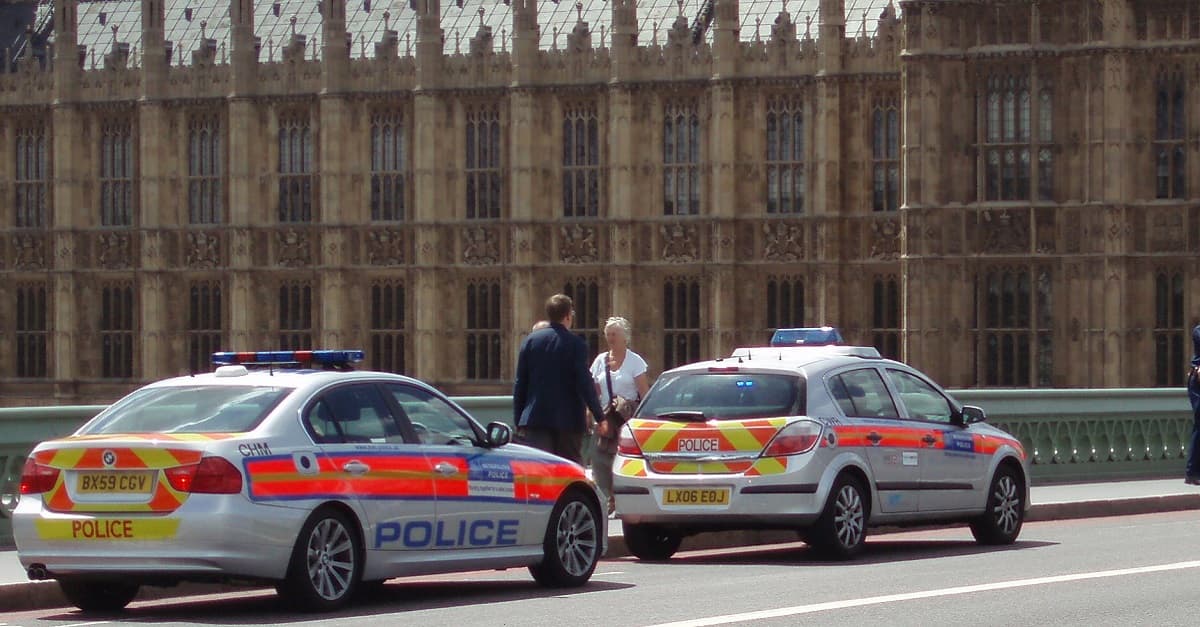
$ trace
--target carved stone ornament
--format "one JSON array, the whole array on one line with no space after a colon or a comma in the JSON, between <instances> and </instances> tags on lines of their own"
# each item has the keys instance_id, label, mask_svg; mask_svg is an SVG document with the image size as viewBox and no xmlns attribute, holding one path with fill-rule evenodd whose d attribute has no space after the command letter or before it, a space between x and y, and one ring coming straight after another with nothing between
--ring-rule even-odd
<instances>
[{"instance_id":1,"label":"carved stone ornament","mask_svg":"<svg viewBox=\"0 0 1200 627\"><path fill-rule=\"evenodd\" d=\"M983 233L983 250L992 253L1016 253L1028 250L1030 233L1029 225L1023 214L1014 215L1007 210L998 211L986 211L981 214L980 220Z\"/></svg>"},{"instance_id":2,"label":"carved stone ornament","mask_svg":"<svg viewBox=\"0 0 1200 627\"><path fill-rule=\"evenodd\" d=\"M891 218L873 221L871 230L872 238L870 250L870 256L875 259L886 260L893 260L898 258L900 250L900 233L901 229L898 220Z\"/></svg>"},{"instance_id":3,"label":"carved stone ornament","mask_svg":"<svg viewBox=\"0 0 1200 627\"><path fill-rule=\"evenodd\" d=\"M367 236L367 253L368 263L378 266L395 265L401 265L405 263L404 246L404 233L397 229L377 229L369 232Z\"/></svg>"},{"instance_id":4,"label":"carved stone ornament","mask_svg":"<svg viewBox=\"0 0 1200 627\"><path fill-rule=\"evenodd\" d=\"M559 250L561 261L565 263L592 263L598 261L597 235L595 227L576 224L568 226L561 226L559 230L559 239L560 243Z\"/></svg>"},{"instance_id":5,"label":"carved stone ornament","mask_svg":"<svg viewBox=\"0 0 1200 627\"><path fill-rule=\"evenodd\" d=\"M41 237L26 233L14 235L12 242L14 254L14 267L18 270L46 270L46 251L45 240Z\"/></svg>"},{"instance_id":6,"label":"carved stone ornament","mask_svg":"<svg viewBox=\"0 0 1200 627\"><path fill-rule=\"evenodd\" d=\"M131 267L131 240L128 233L120 232L112 232L99 235L98 240L99 247L98 264L105 269L123 269Z\"/></svg>"},{"instance_id":7,"label":"carved stone ornament","mask_svg":"<svg viewBox=\"0 0 1200 627\"><path fill-rule=\"evenodd\" d=\"M483 227L470 227L462 231L463 237L463 261L472 265L486 265L498 263L500 258L499 247L499 240L497 234L493 231Z\"/></svg>"},{"instance_id":8,"label":"carved stone ornament","mask_svg":"<svg viewBox=\"0 0 1200 627\"><path fill-rule=\"evenodd\" d=\"M219 235L215 233L199 232L188 232L187 237L187 247L185 255L185 264L189 267L207 269L216 268L220 261L220 242Z\"/></svg>"},{"instance_id":9,"label":"carved stone ornament","mask_svg":"<svg viewBox=\"0 0 1200 627\"><path fill-rule=\"evenodd\" d=\"M299 267L311 265L312 259L309 233L305 232L300 232L294 229L288 230L276 233L277 242L277 256L278 264L285 267Z\"/></svg>"},{"instance_id":10,"label":"carved stone ornament","mask_svg":"<svg viewBox=\"0 0 1200 627\"><path fill-rule=\"evenodd\" d=\"M777 262L790 262L802 260L804 256L804 230L802 225L794 223L777 222L763 224L764 238L764 245L763 256L765 260Z\"/></svg>"},{"instance_id":11,"label":"carved stone ornament","mask_svg":"<svg viewBox=\"0 0 1200 627\"><path fill-rule=\"evenodd\" d=\"M1186 248L1185 237L1186 231L1183 211L1173 210L1161 210L1153 215L1151 222L1150 250L1158 252L1183 252Z\"/></svg>"},{"instance_id":12,"label":"carved stone ornament","mask_svg":"<svg viewBox=\"0 0 1200 627\"><path fill-rule=\"evenodd\" d=\"M686 225L675 223L659 227L663 244L661 257L664 261L678 263L693 262L699 260L697 229L696 225Z\"/></svg>"}]
</instances>

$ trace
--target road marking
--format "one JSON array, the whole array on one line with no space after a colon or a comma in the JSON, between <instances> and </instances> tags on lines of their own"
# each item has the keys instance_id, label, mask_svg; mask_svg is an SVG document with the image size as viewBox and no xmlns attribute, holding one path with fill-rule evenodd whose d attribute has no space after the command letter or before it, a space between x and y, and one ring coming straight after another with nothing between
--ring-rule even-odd
<instances>
[{"instance_id":1,"label":"road marking","mask_svg":"<svg viewBox=\"0 0 1200 627\"><path fill-rule=\"evenodd\" d=\"M1200 568L1200 561L1187 561L1161 565L1043 577L907 593L877 596L750 612L659 624L652 627L702 627L760 620L887 603L965 594L1076 581L1196 568Z\"/></svg>"},{"instance_id":2,"label":"road marking","mask_svg":"<svg viewBox=\"0 0 1200 627\"><path fill-rule=\"evenodd\" d=\"M84 627L94 625L107 624L112 621L93 621L91 622L87 622L70 624L61 626L62 627Z\"/></svg>"}]
</instances>

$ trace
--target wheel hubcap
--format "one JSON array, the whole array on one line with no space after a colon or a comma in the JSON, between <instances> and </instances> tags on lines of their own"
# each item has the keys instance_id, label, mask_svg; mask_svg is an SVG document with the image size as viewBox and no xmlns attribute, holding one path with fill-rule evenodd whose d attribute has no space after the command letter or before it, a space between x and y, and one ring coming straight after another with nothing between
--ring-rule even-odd
<instances>
[{"instance_id":1,"label":"wheel hubcap","mask_svg":"<svg viewBox=\"0 0 1200 627\"><path fill-rule=\"evenodd\" d=\"M573 501L564 508L557 522L556 531L556 543L558 557L567 573L577 577L586 574L595 562L599 546L598 539L598 528L592 511L583 502Z\"/></svg>"},{"instance_id":2,"label":"wheel hubcap","mask_svg":"<svg viewBox=\"0 0 1200 627\"><path fill-rule=\"evenodd\" d=\"M852 547L861 542L864 524L864 514L862 501L858 492L852 486L846 485L839 490L835 504L834 526L839 543L844 547Z\"/></svg>"},{"instance_id":3,"label":"wheel hubcap","mask_svg":"<svg viewBox=\"0 0 1200 627\"><path fill-rule=\"evenodd\" d=\"M345 595L351 584L355 566L355 558L352 540L349 531L336 519L324 519L315 526L309 538L307 548L307 570L313 590L322 598L328 600L336 600Z\"/></svg>"},{"instance_id":4,"label":"wheel hubcap","mask_svg":"<svg viewBox=\"0 0 1200 627\"><path fill-rule=\"evenodd\" d=\"M1015 530L1020 521L1020 497L1018 487L1015 481L1010 476L1001 476L997 482L993 494L996 526L1006 534L1011 535Z\"/></svg>"}]
</instances>

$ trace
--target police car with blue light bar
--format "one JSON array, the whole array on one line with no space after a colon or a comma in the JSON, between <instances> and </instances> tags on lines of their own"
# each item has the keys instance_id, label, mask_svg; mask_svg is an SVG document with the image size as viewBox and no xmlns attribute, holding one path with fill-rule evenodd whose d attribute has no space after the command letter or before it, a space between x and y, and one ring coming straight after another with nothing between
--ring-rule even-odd
<instances>
[{"instance_id":1,"label":"police car with blue light bar","mask_svg":"<svg viewBox=\"0 0 1200 627\"><path fill-rule=\"evenodd\" d=\"M1029 503L1029 459L1020 440L987 422L981 408L962 405L923 373L903 363L882 358L876 348L835 344L784 344L778 346L738 348L730 357L687 365L662 373L620 433L613 468L613 489L627 547L635 555L648 559L668 559L688 534L727 529L795 529L812 548L834 558L850 558L862 551L869 526L966 523L981 544L1007 544L1017 540Z\"/></svg>"},{"instance_id":2,"label":"police car with blue light bar","mask_svg":"<svg viewBox=\"0 0 1200 627\"><path fill-rule=\"evenodd\" d=\"M389 373L352 371L362 350L214 353L215 372L162 380L140 388L110 406L69 437L41 443L30 453L23 469L12 523L20 561L31 579L56 579L68 599L85 611L111 611L126 607L142 586L170 586L186 581L273 584L290 603L311 610L329 610L344 606L363 585L396 577L462 570L527 567L538 582L551 588L586 584L608 546L599 493L580 465L512 442L510 426L496 421L484 428L443 393L416 379Z\"/></svg>"}]
</instances>

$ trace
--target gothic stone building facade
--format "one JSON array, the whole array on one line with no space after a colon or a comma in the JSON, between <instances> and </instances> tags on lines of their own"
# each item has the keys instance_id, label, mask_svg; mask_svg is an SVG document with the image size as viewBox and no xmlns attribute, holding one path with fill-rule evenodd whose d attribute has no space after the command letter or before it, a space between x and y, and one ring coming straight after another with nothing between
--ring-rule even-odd
<instances>
[{"instance_id":1,"label":"gothic stone building facade","mask_svg":"<svg viewBox=\"0 0 1200 627\"><path fill-rule=\"evenodd\" d=\"M206 368L210 351L362 346L370 367L410 373L463 395L508 393L517 349L548 295L563 290L575 296L579 326L597 350L605 317L626 315L652 371L764 341L774 327L833 323L851 339L905 359L953 387L1098 387L1181 385L1200 274L1193 271L1200 238L1200 5L1193 0L747 0L534 2L155 0L0 0L1 9L26 21L0 45L0 397L6 405L107 402L143 381Z\"/></svg>"}]
</instances>

